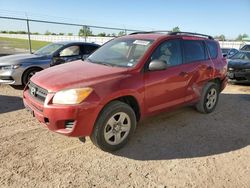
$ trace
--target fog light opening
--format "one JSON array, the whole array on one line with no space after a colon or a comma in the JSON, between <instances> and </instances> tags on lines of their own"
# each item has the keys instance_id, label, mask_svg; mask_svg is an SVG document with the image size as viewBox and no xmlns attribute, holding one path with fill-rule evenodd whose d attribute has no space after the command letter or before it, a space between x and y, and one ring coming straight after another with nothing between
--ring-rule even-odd
<instances>
[{"instance_id":1,"label":"fog light opening","mask_svg":"<svg viewBox=\"0 0 250 188\"><path fill-rule=\"evenodd\" d=\"M68 129L72 129L75 122L74 120L66 120L65 123L65 128Z\"/></svg>"},{"instance_id":2,"label":"fog light opening","mask_svg":"<svg viewBox=\"0 0 250 188\"><path fill-rule=\"evenodd\" d=\"M48 118L44 118L44 122L48 125L49 123L49 119Z\"/></svg>"}]
</instances>

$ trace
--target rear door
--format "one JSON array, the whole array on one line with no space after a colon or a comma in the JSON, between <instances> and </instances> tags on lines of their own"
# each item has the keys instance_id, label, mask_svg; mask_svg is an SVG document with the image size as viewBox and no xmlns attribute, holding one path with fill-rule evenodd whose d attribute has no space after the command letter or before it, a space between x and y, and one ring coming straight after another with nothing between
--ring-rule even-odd
<instances>
[{"instance_id":1,"label":"rear door","mask_svg":"<svg viewBox=\"0 0 250 188\"><path fill-rule=\"evenodd\" d=\"M205 83L210 80L213 76L214 65L212 60L209 57L206 46L204 40L190 39L183 39L182 44L183 42L183 50L184 60L185 68L186 72L188 72L189 76L187 87L186 100L187 102L193 100L197 99L200 97L202 89Z\"/></svg>"},{"instance_id":2,"label":"rear door","mask_svg":"<svg viewBox=\"0 0 250 188\"><path fill-rule=\"evenodd\" d=\"M151 61L156 59L164 61L168 66L167 70L155 71L147 71L147 66L144 74L145 94L145 105L147 113L151 113L155 112L171 107L181 104L185 102L186 91L187 85L188 75L185 71L185 65L182 64L182 60L181 39L175 39L173 40L168 40L160 44L153 53L148 63Z\"/></svg>"}]
</instances>

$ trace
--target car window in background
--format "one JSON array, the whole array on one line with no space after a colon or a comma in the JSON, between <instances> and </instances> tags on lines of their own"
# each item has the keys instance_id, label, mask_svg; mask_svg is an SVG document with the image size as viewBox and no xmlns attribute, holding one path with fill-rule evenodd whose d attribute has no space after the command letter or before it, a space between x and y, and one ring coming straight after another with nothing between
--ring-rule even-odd
<instances>
[{"instance_id":1,"label":"car window in background","mask_svg":"<svg viewBox=\"0 0 250 188\"><path fill-rule=\"evenodd\" d=\"M242 47L241 50L243 50L250 51L250 45L246 45Z\"/></svg>"},{"instance_id":2,"label":"car window in background","mask_svg":"<svg viewBox=\"0 0 250 188\"><path fill-rule=\"evenodd\" d=\"M236 49L231 49L230 54L232 52L234 54L238 52L238 50Z\"/></svg>"},{"instance_id":3,"label":"car window in background","mask_svg":"<svg viewBox=\"0 0 250 188\"><path fill-rule=\"evenodd\" d=\"M231 49L227 49L223 48L225 49L221 49L222 53L227 54L230 50ZM211 46L211 41L210 44L207 42L208 47L211 55L211 51L210 50L212 50L213 48L213 46ZM210 48L211 48L212 49L210 49Z\"/></svg>"},{"instance_id":4,"label":"car window in background","mask_svg":"<svg viewBox=\"0 0 250 188\"><path fill-rule=\"evenodd\" d=\"M217 58L218 52L218 47L216 42L210 41L206 41L206 42L210 56L213 60L214 59ZM230 49L222 49L222 53L226 53L225 54L229 52Z\"/></svg>"},{"instance_id":5,"label":"car window in background","mask_svg":"<svg viewBox=\"0 0 250 188\"><path fill-rule=\"evenodd\" d=\"M90 54L98 48L98 46L90 45L84 45L84 54Z\"/></svg>"},{"instance_id":6,"label":"car window in background","mask_svg":"<svg viewBox=\"0 0 250 188\"><path fill-rule=\"evenodd\" d=\"M192 40L183 40L183 44L184 54L185 63L189 63L190 62L206 60L207 59L206 54L205 47L202 41L196 40L198 41Z\"/></svg>"},{"instance_id":7,"label":"car window in background","mask_svg":"<svg viewBox=\"0 0 250 188\"><path fill-rule=\"evenodd\" d=\"M153 40L133 39L116 39L107 43L103 46L97 50L91 55L89 57L87 60L94 63L103 64L113 66L128 67L132 67L136 65L141 57L142 57L150 46L152 44Z\"/></svg>"},{"instance_id":8,"label":"car window in background","mask_svg":"<svg viewBox=\"0 0 250 188\"><path fill-rule=\"evenodd\" d=\"M45 46L38 50L33 54L37 55L51 55L63 46L63 44L58 44L52 43L54 44L50 44Z\"/></svg>"},{"instance_id":9,"label":"car window in background","mask_svg":"<svg viewBox=\"0 0 250 188\"><path fill-rule=\"evenodd\" d=\"M165 42L164 42L158 47L157 48L153 53L151 57L151 60L153 60L157 59L163 61L169 66L173 66L177 65L182 64L182 58L181 45L180 40L170 40Z\"/></svg>"},{"instance_id":10,"label":"car window in background","mask_svg":"<svg viewBox=\"0 0 250 188\"><path fill-rule=\"evenodd\" d=\"M69 47L68 47L64 49L60 52L60 56L62 57L69 56L75 56L80 55L80 47L78 46L71 46Z\"/></svg>"},{"instance_id":11,"label":"car window in background","mask_svg":"<svg viewBox=\"0 0 250 188\"><path fill-rule=\"evenodd\" d=\"M250 53L244 52L238 52L238 53L231 57L231 59L237 59L246 60L250 60Z\"/></svg>"}]
</instances>

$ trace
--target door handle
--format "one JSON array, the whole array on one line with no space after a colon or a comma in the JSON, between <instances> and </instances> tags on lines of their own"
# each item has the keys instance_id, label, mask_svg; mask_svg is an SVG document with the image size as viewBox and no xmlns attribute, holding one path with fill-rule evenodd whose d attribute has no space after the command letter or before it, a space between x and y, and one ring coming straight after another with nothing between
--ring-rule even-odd
<instances>
[{"instance_id":1,"label":"door handle","mask_svg":"<svg viewBox=\"0 0 250 188\"><path fill-rule=\"evenodd\" d=\"M188 75L188 73L187 72L183 72L183 71L178 74L183 77L187 77Z\"/></svg>"}]
</instances>

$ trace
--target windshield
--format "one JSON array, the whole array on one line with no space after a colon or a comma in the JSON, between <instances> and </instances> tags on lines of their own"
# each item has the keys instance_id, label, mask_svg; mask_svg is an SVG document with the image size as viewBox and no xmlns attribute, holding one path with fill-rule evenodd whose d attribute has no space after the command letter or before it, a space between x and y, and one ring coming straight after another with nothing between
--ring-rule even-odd
<instances>
[{"instance_id":1,"label":"windshield","mask_svg":"<svg viewBox=\"0 0 250 188\"><path fill-rule=\"evenodd\" d=\"M250 60L250 53L246 52L240 52L236 53L233 57L230 58L233 59L237 59L246 60Z\"/></svg>"},{"instance_id":2,"label":"windshield","mask_svg":"<svg viewBox=\"0 0 250 188\"><path fill-rule=\"evenodd\" d=\"M51 55L63 46L63 44L59 44L53 43L48 45L47 45L36 51L34 54L39 55Z\"/></svg>"},{"instance_id":3,"label":"windshield","mask_svg":"<svg viewBox=\"0 0 250 188\"><path fill-rule=\"evenodd\" d=\"M148 48L149 48L153 41L153 40L130 39L125 39L121 38L123 39L116 39L109 42L100 48L91 55L89 57L87 60L94 63L103 64L109 66L130 67L132 67L136 65L140 59L145 53Z\"/></svg>"}]
</instances>

